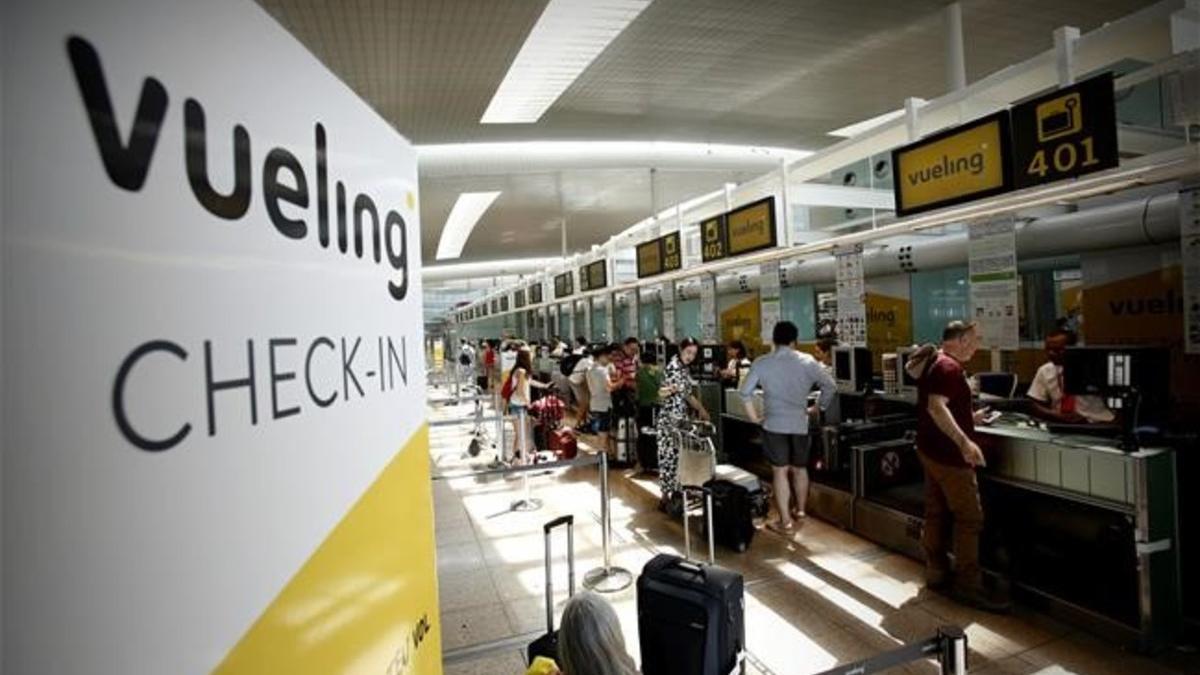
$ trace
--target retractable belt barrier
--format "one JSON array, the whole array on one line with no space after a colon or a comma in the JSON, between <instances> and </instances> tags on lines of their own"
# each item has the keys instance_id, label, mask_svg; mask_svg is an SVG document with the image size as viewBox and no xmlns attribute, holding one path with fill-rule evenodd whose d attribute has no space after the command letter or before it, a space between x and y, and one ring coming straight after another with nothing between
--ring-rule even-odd
<instances>
[{"instance_id":1,"label":"retractable belt barrier","mask_svg":"<svg viewBox=\"0 0 1200 675\"><path fill-rule=\"evenodd\" d=\"M504 467L439 474L432 476L432 480L445 480L488 475L507 474L516 474L547 471L555 469L582 466L599 465L601 460L599 455L591 456L581 456L574 459Z\"/></svg>"},{"instance_id":2,"label":"retractable belt barrier","mask_svg":"<svg viewBox=\"0 0 1200 675\"><path fill-rule=\"evenodd\" d=\"M837 666L818 675L866 675L876 673L908 663L932 658L936 658L940 664L942 675L967 675L967 636L961 628L950 626L938 628L937 635L921 642L913 643L854 663Z\"/></svg>"}]
</instances>

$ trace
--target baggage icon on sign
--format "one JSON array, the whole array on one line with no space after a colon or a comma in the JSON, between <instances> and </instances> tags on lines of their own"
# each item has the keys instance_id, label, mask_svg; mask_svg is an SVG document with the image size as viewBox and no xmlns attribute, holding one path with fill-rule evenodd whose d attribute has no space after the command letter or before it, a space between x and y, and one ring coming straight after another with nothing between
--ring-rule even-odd
<instances>
[{"instance_id":1,"label":"baggage icon on sign","mask_svg":"<svg viewBox=\"0 0 1200 675\"><path fill-rule=\"evenodd\" d=\"M1077 92L1038 105L1036 111L1038 140L1042 143L1079 132L1082 128L1081 95Z\"/></svg>"}]
</instances>

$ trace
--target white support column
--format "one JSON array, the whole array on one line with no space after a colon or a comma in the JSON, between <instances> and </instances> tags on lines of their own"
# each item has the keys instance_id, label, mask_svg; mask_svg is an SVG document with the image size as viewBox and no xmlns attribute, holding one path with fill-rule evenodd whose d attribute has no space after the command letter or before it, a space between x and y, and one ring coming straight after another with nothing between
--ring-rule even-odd
<instances>
[{"instance_id":1,"label":"white support column","mask_svg":"<svg viewBox=\"0 0 1200 675\"><path fill-rule=\"evenodd\" d=\"M1057 67L1059 86L1064 87L1074 83L1075 71L1075 42L1080 38L1080 31L1077 27L1064 26L1055 30L1053 34L1055 48L1057 55Z\"/></svg>"},{"instance_id":2,"label":"white support column","mask_svg":"<svg viewBox=\"0 0 1200 675\"><path fill-rule=\"evenodd\" d=\"M958 91L966 87L966 75L965 54L962 15L962 8L960 2L954 2L945 8L944 17L946 57L945 65L946 71L946 85L949 92Z\"/></svg>"},{"instance_id":3,"label":"white support column","mask_svg":"<svg viewBox=\"0 0 1200 675\"><path fill-rule=\"evenodd\" d=\"M919 109L922 103L921 99L910 97L905 100L905 117L909 143L914 142L920 138L919 123Z\"/></svg>"},{"instance_id":4,"label":"white support column","mask_svg":"<svg viewBox=\"0 0 1200 675\"><path fill-rule=\"evenodd\" d=\"M780 163L781 189L781 223L776 223L777 235L777 241L784 247L790 247L793 243L793 232L791 212L788 163L786 159L781 158Z\"/></svg>"},{"instance_id":5,"label":"white support column","mask_svg":"<svg viewBox=\"0 0 1200 675\"><path fill-rule=\"evenodd\" d=\"M717 305L716 298L716 276L710 273L702 273L700 277L700 337L701 341L708 344L717 342L719 338Z\"/></svg>"},{"instance_id":6,"label":"white support column","mask_svg":"<svg viewBox=\"0 0 1200 675\"><path fill-rule=\"evenodd\" d=\"M1179 54L1188 51L1200 49L1200 0L1187 0L1185 8L1174 12L1170 17L1172 54Z\"/></svg>"},{"instance_id":7,"label":"white support column","mask_svg":"<svg viewBox=\"0 0 1200 675\"><path fill-rule=\"evenodd\" d=\"M640 288L636 288L628 292L628 334L631 336L642 337L640 334ZM646 336L651 339L657 336Z\"/></svg>"}]
</instances>

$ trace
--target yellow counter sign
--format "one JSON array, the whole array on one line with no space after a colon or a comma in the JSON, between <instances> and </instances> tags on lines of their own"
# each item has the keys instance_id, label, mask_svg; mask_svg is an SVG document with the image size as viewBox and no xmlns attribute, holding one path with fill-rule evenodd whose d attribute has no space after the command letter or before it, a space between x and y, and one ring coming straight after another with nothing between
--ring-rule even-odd
<instances>
[{"instance_id":1,"label":"yellow counter sign","mask_svg":"<svg viewBox=\"0 0 1200 675\"><path fill-rule=\"evenodd\" d=\"M776 244L776 235L773 197L768 197L727 213L726 220L728 233L727 250L729 256L734 256L771 247Z\"/></svg>"},{"instance_id":2,"label":"yellow counter sign","mask_svg":"<svg viewBox=\"0 0 1200 675\"><path fill-rule=\"evenodd\" d=\"M1011 189L1011 173L1009 169L1009 117L1006 111L979 120L971 124L932 136L893 152L894 184L898 215L903 216L1001 193Z\"/></svg>"}]
</instances>

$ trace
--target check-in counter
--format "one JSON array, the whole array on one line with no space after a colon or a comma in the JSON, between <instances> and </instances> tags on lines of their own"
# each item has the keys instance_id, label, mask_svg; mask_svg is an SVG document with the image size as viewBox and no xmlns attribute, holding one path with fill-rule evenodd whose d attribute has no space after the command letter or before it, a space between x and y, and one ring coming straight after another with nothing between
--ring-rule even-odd
<instances>
[{"instance_id":1,"label":"check-in counter","mask_svg":"<svg viewBox=\"0 0 1200 675\"><path fill-rule=\"evenodd\" d=\"M985 499L984 563L1036 599L1042 599L1050 607L1114 636L1133 634L1142 648L1152 648L1174 638L1180 627L1180 577L1175 452L1167 447L1147 447L1131 454L1119 450L1115 440L1051 434L1043 429L1015 424L1002 424L978 429L989 465L981 474Z\"/></svg>"},{"instance_id":2,"label":"check-in counter","mask_svg":"<svg viewBox=\"0 0 1200 675\"><path fill-rule=\"evenodd\" d=\"M1002 422L976 430L989 465L978 473L986 516L980 555L986 571L1024 600L1107 636L1148 650L1167 643L1178 634L1181 627L1176 455L1170 447L1147 447L1130 454L1120 450L1115 439L1060 435L1023 424ZM871 427L905 415L895 413L841 426L841 446L828 457L840 457L825 467L810 466L809 513L919 560L924 557L920 545L925 482L909 428L898 421L874 434ZM732 462L763 475L770 475L761 456L760 429L746 418L740 398L731 390L726 392L725 441Z\"/></svg>"}]
</instances>

